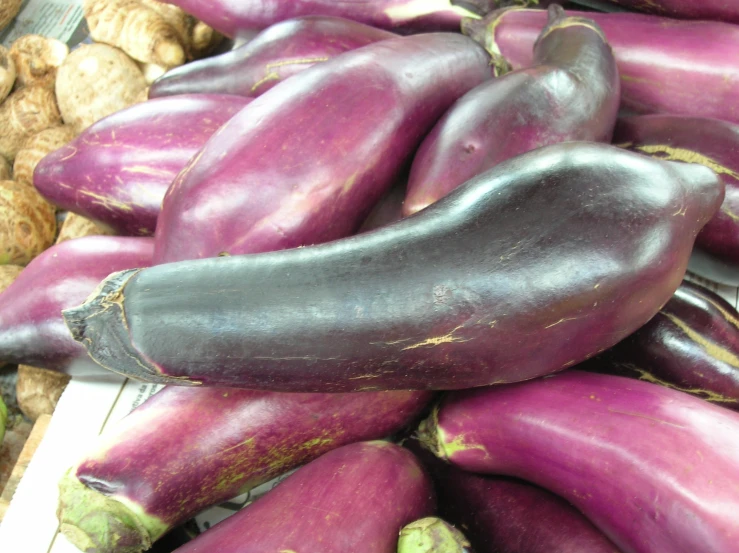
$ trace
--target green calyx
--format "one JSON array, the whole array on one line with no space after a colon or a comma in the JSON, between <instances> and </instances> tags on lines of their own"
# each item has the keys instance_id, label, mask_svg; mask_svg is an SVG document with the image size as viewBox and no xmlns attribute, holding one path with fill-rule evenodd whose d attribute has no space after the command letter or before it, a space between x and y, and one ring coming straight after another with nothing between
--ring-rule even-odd
<instances>
[{"instance_id":1,"label":"green calyx","mask_svg":"<svg viewBox=\"0 0 739 553\"><path fill-rule=\"evenodd\" d=\"M86 553L140 553L150 548L153 542L169 529L163 522L153 517L135 511L122 503L84 485L78 480L70 469L59 482L60 499L57 514L62 534L75 546Z\"/></svg>"},{"instance_id":2,"label":"green calyx","mask_svg":"<svg viewBox=\"0 0 739 553\"><path fill-rule=\"evenodd\" d=\"M8 414L6 405L4 403L0 396L0 445L3 440L6 427Z\"/></svg>"},{"instance_id":3,"label":"green calyx","mask_svg":"<svg viewBox=\"0 0 739 553\"><path fill-rule=\"evenodd\" d=\"M435 517L428 517L414 522L406 526L400 531L397 553L469 553L471 544L461 532L443 520Z\"/></svg>"}]
</instances>

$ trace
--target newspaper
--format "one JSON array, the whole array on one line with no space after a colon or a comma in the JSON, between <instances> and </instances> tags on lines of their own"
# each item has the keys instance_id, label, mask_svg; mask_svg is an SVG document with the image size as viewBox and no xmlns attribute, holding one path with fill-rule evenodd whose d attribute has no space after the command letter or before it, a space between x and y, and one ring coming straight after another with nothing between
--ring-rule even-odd
<instances>
[{"instance_id":1,"label":"newspaper","mask_svg":"<svg viewBox=\"0 0 739 553\"><path fill-rule=\"evenodd\" d=\"M9 47L16 38L28 34L37 34L54 38L66 43L72 48L86 39L89 33L83 16L82 5L82 0L24 0L18 15L15 19L7 28L0 32L0 44Z\"/></svg>"}]
</instances>

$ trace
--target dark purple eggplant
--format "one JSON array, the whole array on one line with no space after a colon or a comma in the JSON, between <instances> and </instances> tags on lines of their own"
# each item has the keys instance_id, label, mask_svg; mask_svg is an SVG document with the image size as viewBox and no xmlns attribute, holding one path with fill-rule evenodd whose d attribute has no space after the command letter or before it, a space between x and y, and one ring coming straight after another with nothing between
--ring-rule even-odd
<instances>
[{"instance_id":1,"label":"dark purple eggplant","mask_svg":"<svg viewBox=\"0 0 739 553\"><path fill-rule=\"evenodd\" d=\"M619 121L614 136L614 143L622 147L663 159L706 165L722 177L726 185L725 201L716 216L705 226L696 239L696 247L724 262L739 267L739 125L715 119L667 115L650 115L626 118Z\"/></svg>"},{"instance_id":2,"label":"dark purple eggplant","mask_svg":"<svg viewBox=\"0 0 739 553\"><path fill-rule=\"evenodd\" d=\"M0 294L0 361L65 371L77 375L104 371L90 360L84 347L73 340L62 318L61 310L77 305L91 294L103 278L114 272L151 264L154 241L150 238L134 238L103 236L90 236L66 241L51 247L30 262L8 288Z\"/></svg>"},{"instance_id":3,"label":"dark purple eggplant","mask_svg":"<svg viewBox=\"0 0 739 553\"><path fill-rule=\"evenodd\" d=\"M96 361L114 371L145 380L179 385L198 384L284 391L325 392L395 389L455 389L528 379L564 369L611 347L651 319L680 285L697 230L715 213L723 199L723 182L712 171L702 166L656 160L608 145L593 143L566 143L543 148L502 163L417 214L377 230L322 245L268 253L179 262L110 276L86 304L63 313L74 337L83 343Z\"/></svg>"},{"instance_id":4,"label":"dark purple eggplant","mask_svg":"<svg viewBox=\"0 0 739 553\"><path fill-rule=\"evenodd\" d=\"M629 0L610 0L611 3L628 8L672 18L699 20L713 20L739 24L739 4L733 0Z\"/></svg>"},{"instance_id":5,"label":"dark purple eggplant","mask_svg":"<svg viewBox=\"0 0 739 553\"><path fill-rule=\"evenodd\" d=\"M590 370L633 377L678 389L735 410L739 410L739 313L723 299L704 287L688 282L683 282L674 295L652 320L633 334L606 352L581 367Z\"/></svg>"},{"instance_id":6,"label":"dark purple eggplant","mask_svg":"<svg viewBox=\"0 0 739 553\"><path fill-rule=\"evenodd\" d=\"M686 394L650 383L621 377L573 370L524 383L447 394L438 409L422 424L418 435L440 457L469 472L513 476L542 486L573 504L624 553L736 553L739 533L739 414Z\"/></svg>"},{"instance_id":7,"label":"dark purple eggplant","mask_svg":"<svg viewBox=\"0 0 739 553\"><path fill-rule=\"evenodd\" d=\"M341 553L355 552L368 553L396 553L399 532L404 525L432 513L435 503L430 481L419 462L409 451L388 442L363 442L342 447L326 454L298 470L261 498L177 550L177 553L212 552L225 553L283 553L302 552Z\"/></svg>"},{"instance_id":8,"label":"dark purple eggplant","mask_svg":"<svg viewBox=\"0 0 739 553\"><path fill-rule=\"evenodd\" d=\"M472 553L469 542L461 531L438 517L427 517L410 523L401 529L398 541L397 553Z\"/></svg>"},{"instance_id":9,"label":"dark purple eggplant","mask_svg":"<svg viewBox=\"0 0 739 553\"><path fill-rule=\"evenodd\" d=\"M166 194L156 232L155 264L203 257L262 252L324 242L353 234L382 195L390 188L428 130L456 99L491 76L488 56L477 44L460 34L436 33L384 40L347 53L301 72L252 102L220 130L178 176Z\"/></svg>"},{"instance_id":10,"label":"dark purple eggplant","mask_svg":"<svg viewBox=\"0 0 739 553\"><path fill-rule=\"evenodd\" d=\"M93 544L95 553L115 553L124 543L128 553L146 550L165 533L212 505L228 500L319 456L335 448L357 441L385 438L410 423L430 400L429 392L394 392L347 394L277 394L234 389L166 387L133 411L93 446L66 474L60 484L60 503L58 514L63 532L81 549L89 551L83 544Z\"/></svg>"},{"instance_id":11,"label":"dark purple eggplant","mask_svg":"<svg viewBox=\"0 0 739 553\"><path fill-rule=\"evenodd\" d=\"M423 209L466 181L505 160L546 145L568 141L593 141L610 142L619 108L620 84L616 63L610 48L596 23L583 18L566 17L561 6L550 6L549 22L536 41L533 65L479 85L457 101L425 139L413 161L403 213L409 215Z\"/></svg>"},{"instance_id":12,"label":"dark purple eggplant","mask_svg":"<svg viewBox=\"0 0 739 553\"><path fill-rule=\"evenodd\" d=\"M140 103L107 117L89 127L74 140L43 158L34 171L34 185L45 198L55 205L102 223L123 235L153 235L165 192L179 172L217 130L248 103L251 99L229 95L205 95L195 94L159 99Z\"/></svg>"},{"instance_id":13,"label":"dark purple eggplant","mask_svg":"<svg viewBox=\"0 0 739 553\"><path fill-rule=\"evenodd\" d=\"M739 51L739 26L712 21L682 21L636 13L605 13L572 11L570 15L592 18L603 31L615 54L621 78L621 99L623 109L637 113L663 113L722 119L739 123L739 109L736 99L739 94L739 59L726 53ZM465 20L463 31L481 42L497 59L497 65L516 69L530 66L533 60L533 46L542 27L546 24L547 16L543 10L509 9L493 12L483 20Z\"/></svg>"},{"instance_id":14,"label":"dark purple eggplant","mask_svg":"<svg viewBox=\"0 0 739 553\"><path fill-rule=\"evenodd\" d=\"M242 46L226 53L183 65L167 72L153 83L149 90L149 98L189 93L218 93L257 97L285 79L317 63L324 62L341 54L380 40L396 37L395 34L343 18L314 16L298 18L278 23L270 27Z\"/></svg>"}]
</instances>

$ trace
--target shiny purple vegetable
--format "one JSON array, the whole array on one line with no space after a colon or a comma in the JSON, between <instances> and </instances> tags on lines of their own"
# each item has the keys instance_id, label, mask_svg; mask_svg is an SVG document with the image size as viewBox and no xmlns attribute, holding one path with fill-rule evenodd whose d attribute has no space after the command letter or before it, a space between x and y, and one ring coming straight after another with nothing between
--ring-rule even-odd
<instances>
[{"instance_id":1,"label":"shiny purple vegetable","mask_svg":"<svg viewBox=\"0 0 739 553\"><path fill-rule=\"evenodd\" d=\"M726 185L725 199L720 210L699 234L696 240L696 247L723 262L739 267L739 125L715 119L668 115L650 115L631 117L619 120L614 136L614 144L658 158L706 165L722 177Z\"/></svg>"},{"instance_id":2,"label":"shiny purple vegetable","mask_svg":"<svg viewBox=\"0 0 739 553\"><path fill-rule=\"evenodd\" d=\"M424 208L463 183L506 159L546 145L568 141L593 141L610 142L619 107L620 85L616 63L611 50L598 26L590 20L578 17L566 17L561 6L550 6L548 23L537 39L532 65L479 85L457 101L425 139L413 161L403 213L409 215Z\"/></svg>"},{"instance_id":3,"label":"shiny purple vegetable","mask_svg":"<svg viewBox=\"0 0 739 553\"><path fill-rule=\"evenodd\" d=\"M94 291L102 279L114 272L151 263L153 248L153 239L104 236L89 236L62 242L49 248L30 262L11 285L0 294L0 361L66 371L76 375L104 372L91 361L83 346L73 340L62 318L61 311L82 301Z\"/></svg>"},{"instance_id":4,"label":"shiny purple vegetable","mask_svg":"<svg viewBox=\"0 0 739 553\"><path fill-rule=\"evenodd\" d=\"M165 192L179 172L217 130L248 103L251 99L229 95L206 95L194 94L159 99L137 104L103 119L87 129L74 140L43 158L34 171L34 184L41 194L54 204L105 224L123 235L153 235Z\"/></svg>"},{"instance_id":5,"label":"shiny purple vegetable","mask_svg":"<svg viewBox=\"0 0 739 553\"><path fill-rule=\"evenodd\" d=\"M175 385L198 384L284 391L327 392L397 389L458 389L527 379L565 369L613 345L649 321L680 286L697 231L717 210L723 198L723 183L713 172L702 166L656 160L608 145L593 143L565 143L541 148L498 165L417 214L377 230L315 246L266 253L177 262L111 275L84 305L63 312L71 332L100 364L135 378Z\"/></svg>"},{"instance_id":6,"label":"shiny purple vegetable","mask_svg":"<svg viewBox=\"0 0 739 553\"><path fill-rule=\"evenodd\" d=\"M739 536L739 414L678 391L628 378L577 371L568 372L523 383L448 394L436 412L420 426L422 438L437 454L460 468L472 472L515 476L537 484L570 501L625 553L736 553Z\"/></svg>"},{"instance_id":7,"label":"shiny purple vegetable","mask_svg":"<svg viewBox=\"0 0 739 553\"><path fill-rule=\"evenodd\" d=\"M430 127L457 98L490 77L489 58L483 49L461 34L435 33L385 40L358 49L312 67L282 83L254 101L223 126L176 179L166 194L156 232L155 263L163 263L187 259L269 251L328 241L353 233L391 185Z\"/></svg>"},{"instance_id":8,"label":"shiny purple vegetable","mask_svg":"<svg viewBox=\"0 0 739 553\"><path fill-rule=\"evenodd\" d=\"M739 410L739 313L720 296L701 286L688 282L683 282L674 295L653 319L629 337L582 367L593 371L624 375L672 387L735 410Z\"/></svg>"},{"instance_id":9,"label":"shiny purple vegetable","mask_svg":"<svg viewBox=\"0 0 739 553\"><path fill-rule=\"evenodd\" d=\"M637 113L663 113L715 118L739 123L739 106L736 101L739 91L739 59L727 53L739 51L739 26L725 23L706 21L683 21L636 13L604 13L567 11L571 15L578 15L593 19L603 31L615 54L622 82L622 107ZM465 20L463 28L466 33L479 39L494 56L499 67L510 66L515 69L531 65L533 58L533 45L547 18L544 10L508 9L491 13L485 20Z\"/></svg>"},{"instance_id":10,"label":"shiny purple vegetable","mask_svg":"<svg viewBox=\"0 0 739 553\"><path fill-rule=\"evenodd\" d=\"M85 543L93 543L97 553L112 553L125 544L126 552L143 551L168 531L212 505L225 501L331 450L356 441L385 438L410 423L431 399L428 392L399 392L344 394L279 394L220 388L167 387L138 407L107 433L67 472L60 484L60 505L58 513L63 532L82 550Z\"/></svg>"},{"instance_id":11,"label":"shiny purple vegetable","mask_svg":"<svg viewBox=\"0 0 739 553\"><path fill-rule=\"evenodd\" d=\"M700 20L713 20L739 24L739 4L733 0L629 0L610 0L611 3L641 11L673 18Z\"/></svg>"},{"instance_id":12,"label":"shiny purple vegetable","mask_svg":"<svg viewBox=\"0 0 739 553\"><path fill-rule=\"evenodd\" d=\"M220 93L257 97L285 79L306 69L316 63L324 62L341 54L380 40L396 37L395 34L353 21L341 18L312 16L293 19L273 25L242 46L223 54L192 62L170 70L152 84L149 90L149 98L188 93Z\"/></svg>"},{"instance_id":13,"label":"shiny purple vegetable","mask_svg":"<svg viewBox=\"0 0 739 553\"><path fill-rule=\"evenodd\" d=\"M261 498L178 549L176 553L214 552L223 553L267 553L310 552L333 553L396 553L399 532L406 524L433 513L435 505L430 481L419 461L407 450L387 442L363 442L342 447L326 454L298 470Z\"/></svg>"},{"instance_id":14,"label":"shiny purple vegetable","mask_svg":"<svg viewBox=\"0 0 739 553\"><path fill-rule=\"evenodd\" d=\"M206 23L228 37L250 29L264 29L279 22L298 17L314 15L342 17L383 29L413 31L459 31L461 19L488 11L501 2L493 0L473 0L465 3L476 11L454 5L450 0L306 0L295 1L275 0L218 0L210 2L199 0L166 0Z\"/></svg>"}]
</instances>

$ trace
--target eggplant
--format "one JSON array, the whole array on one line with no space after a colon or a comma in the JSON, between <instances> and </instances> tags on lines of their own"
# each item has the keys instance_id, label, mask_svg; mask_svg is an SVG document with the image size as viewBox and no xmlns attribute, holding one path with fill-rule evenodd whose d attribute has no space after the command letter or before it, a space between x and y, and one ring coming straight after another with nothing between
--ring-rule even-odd
<instances>
[{"instance_id":1,"label":"eggplant","mask_svg":"<svg viewBox=\"0 0 739 553\"><path fill-rule=\"evenodd\" d=\"M62 318L61 310L77 305L91 294L103 278L116 271L150 265L153 253L153 238L89 236L67 241L54 245L32 260L7 289L0 294L0 361L68 372L76 376L105 372L92 362L83 346L73 340Z\"/></svg>"},{"instance_id":2,"label":"eggplant","mask_svg":"<svg viewBox=\"0 0 739 553\"><path fill-rule=\"evenodd\" d=\"M417 214L377 230L320 245L277 252L180 262L112 274L84 305L63 312L69 328L96 361L114 371L143 380L178 385L197 384L283 391L345 392L390 389L454 389L523 380L564 369L612 346L650 320L680 285L697 230L716 212L723 198L723 182L707 167L652 159L608 145L593 143L566 143L543 148L502 163Z\"/></svg>"},{"instance_id":3,"label":"eggplant","mask_svg":"<svg viewBox=\"0 0 739 553\"><path fill-rule=\"evenodd\" d=\"M610 0L611 3L628 8L672 18L700 20L713 20L739 24L739 3L723 0L702 0L698 3L694 0L650 0L646 2L642 0Z\"/></svg>"},{"instance_id":4,"label":"eggplant","mask_svg":"<svg viewBox=\"0 0 739 553\"><path fill-rule=\"evenodd\" d=\"M506 475L520 478L542 486L570 502L625 553L735 553L739 532L739 484L739 414L678 391L629 378L574 370L529 382L449 394L418 432L422 440L440 456L461 469L477 473Z\"/></svg>"},{"instance_id":5,"label":"eggplant","mask_svg":"<svg viewBox=\"0 0 739 553\"><path fill-rule=\"evenodd\" d=\"M571 11L570 15L587 17L595 21L603 31L615 54L621 79L621 101L623 109L636 114L661 113L722 119L739 123L739 110L736 106L736 98L739 94L739 63L734 56L726 53L739 51L739 27L731 24L707 21L683 21L636 13L604 13ZM483 20L466 19L463 25L463 31L485 45L489 52L493 53L498 67L503 71L509 67L516 69L529 66L533 61L533 46L542 27L546 24L547 16L544 10L510 9L493 12Z\"/></svg>"},{"instance_id":6,"label":"eggplant","mask_svg":"<svg viewBox=\"0 0 739 553\"><path fill-rule=\"evenodd\" d=\"M594 371L627 376L667 386L689 393L731 409L739 410L739 313L721 297L702 286L684 281L673 296L654 318L633 334L612 348L585 364L581 368Z\"/></svg>"},{"instance_id":7,"label":"eggplant","mask_svg":"<svg viewBox=\"0 0 739 553\"><path fill-rule=\"evenodd\" d=\"M649 115L625 118L618 121L614 137L614 144L658 158L706 165L720 175L726 184L725 201L716 216L705 226L696 239L696 247L725 263L739 267L739 155L739 125L715 119L668 115Z\"/></svg>"},{"instance_id":8,"label":"eggplant","mask_svg":"<svg viewBox=\"0 0 739 553\"><path fill-rule=\"evenodd\" d=\"M385 438L411 422L431 399L428 392L394 392L347 394L281 394L218 388L166 387L136 409L96 442L61 479L58 515L62 530L79 549L113 553L124 544L127 552L143 551L164 534L210 506L228 500L340 446L359 441Z\"/></svg>"},{"instance_id":9,"label":"eggplant","mask_svg":"<svg viewBox=\"0 0 739 553\"><path fill-rule=\"evenodd\" d=\"M74 140L43 158L34 171L34 185L47 200L58 206L104 224L122 235L153 236L165 192L177 174L198 151L213 133L246 105L251 99L228 95L183 95L139 103L105 118L89 127Z\"/></svg>"},{"instance_id":10,"label":"eggplant","mask_svg":"<svg viewBox=\"0 0 739 553\"><path fill-rule=\"evenodd\" d=\"M462 532L442 519L435 517L427 517L410 523L401 529L398 541L397 553L472 553L469 542Z\"/></svg>"},{"instance_id":11,"label":"eggplant","mask_svg":"<svg viewBox=\"0 0 739 553\"><path fill-rule=\"evenodd\" d=\"M270 27L242 46L226 53L189 63L168 71L150 86L149 98L189 93L218 93L257 97L283 80L296 74L311 66L368 44L398 36L392 33L339 17L312 16L293 19L277 23Z\"/></svg>"},{"instance_id":12,"label":"eggplant","mask_svg":"<svg viewBox=\"0 0 739 553\"><path fill-rule=\"evenodd\" d=\"M554 5L549 8L549 22L537 39L532 66L509 73L500 78L483 83L458 100L426 137L413 161L403 213L409 215L426 207L466 181L505 160L546 145L568 141L591 141L610 142L619 108L620 82L615 60L610 47L596 24L584 18L566 17L561 7Z\"/></svg>"},{"instance_id":13,"label":"eggplant","mask_svg":"<svg viewBox=\"0 0 739 553\"><path fill-rule=\"evenodd\" d=\"M262 497L177 550L176 553L192 553L206 551L225 553L278 552L299 552L344 553L358 551L365 553L395 553L399 532L404 525L432 513L435 505L431 484L419 461L408 451L392 443L375 441L351 444L331 451L299 469Z\"/></svg>"},{"instance_id":14,"label":"eggplant","mask_svg":"<svg viewBox=\"0 0 739 553\"><path fill-rule=\"evenodd\" d=\"M204 3L199 0L166 0L206 23L226 36L234 36L238 33L256 29L261 30L282 21L298 17L315 15L341 17L383 29L406 31L459 31L462 17L475 17L490 10L501 2L497 0L473 0L457 3L469 6L474 12L449 0L348 0L338 2L331 0L302 0L298 2L277 0L242 0L235 2L226 0Z\"/></svg>"},{"instance_id":15,"label":"eggplant","mask_svg":"<svg viewBox=\"0 0 739 553\"><path fill-rule=\"evenodd\" d=\"M301 72L253 101L222 128L176 178L165 197L156 232L155 264L187 259L269 251L323 242L352 234L391 185L428 130L456 99L491 76L486 52L465 36L449 33L436 33L384 40L347 53Z\"/></svg>"}]
</instances>

